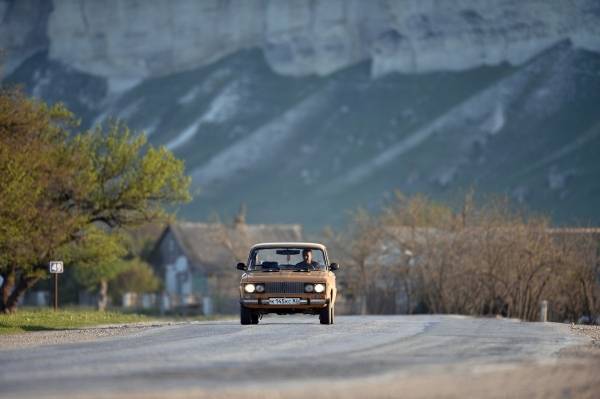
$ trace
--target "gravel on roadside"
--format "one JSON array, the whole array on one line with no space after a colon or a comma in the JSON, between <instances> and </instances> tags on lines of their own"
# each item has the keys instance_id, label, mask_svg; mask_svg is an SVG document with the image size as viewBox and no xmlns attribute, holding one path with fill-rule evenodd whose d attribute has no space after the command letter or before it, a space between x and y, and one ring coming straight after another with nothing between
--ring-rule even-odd
<instances>
[{"instance_id":1,"label":"gravel on roadside","mask_svg":"<svg viewBox=\"0 0 600 399\"><path fill-rule=\"evenodd\" d=\"M571 324L570 329L573 333L590 337L592 340L592 345L597 348L600 348L600 325L579 325Z\"/></svg>"},{"instance_id":2,"label":"gravel on roadside","mask_svg":"<svg viewBox=\"0 0 600 399\"><path fill-rule=\"evenodd\" d=\"M16 334L0 335L0 350L7 350L25 348L46 345L54 345L93 341L97 339L128 335L151 329L180 324L185 324L189 322L170 322L154 321L152 322L146 322L106 325L91 327L84 327L75 329L43 331L29 332Z\"/></svg>"}]
</instances>

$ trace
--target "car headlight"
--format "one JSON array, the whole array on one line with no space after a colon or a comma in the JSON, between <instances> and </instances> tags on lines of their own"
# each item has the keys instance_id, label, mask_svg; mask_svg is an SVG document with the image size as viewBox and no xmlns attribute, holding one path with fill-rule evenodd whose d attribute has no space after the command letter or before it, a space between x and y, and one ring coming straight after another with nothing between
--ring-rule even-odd
<instances>
[{"instance_id":1,"label":"car headlight","mask_svg":"<svg viewBox=\"0 0 600 399\"><path fill-rule=\"evenodd\" d=\"M256 284L255 287L256 292L259 293L263 293L265 290L265 288L263 284Z\"/></svg>"},{"instance_id":2,"label":"car headlight","mask_svg":"<svg viewBox=\"0 0 600 399\"><path fill-rule=\"evenodd\" d=\"M312 284L306 284L304 287L304 291L307 293L312 293L314 290L314 285Z\"/></svg>"},{"instance_id":3,"label":"car headlight","mask_svg":"<svg viewBox=\"0 0 600 399\"><path fill-rule=\"evenodd\" d=\"M323 284L315 284L314 287L314 291L318 293L320 293L324 292L325 288L325 285Z\"/></svg>"},{"instance_id":4,"label":"car headlight","mask_svg":"<svg viewBox=\"0 0 600 399\"><path fill-rule=\"evenodd\" d=\"M246 284L244 287L245 292L250 293L251 293L255 292L256 288L257 287L253 284Z\"/></svg>"}]
</instances>

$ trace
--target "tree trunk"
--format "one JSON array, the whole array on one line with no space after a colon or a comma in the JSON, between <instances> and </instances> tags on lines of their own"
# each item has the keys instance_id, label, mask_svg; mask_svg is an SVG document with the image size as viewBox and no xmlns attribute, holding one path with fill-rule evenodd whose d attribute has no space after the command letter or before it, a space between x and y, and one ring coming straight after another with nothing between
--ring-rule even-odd
<instances>
[{"instance_id":1,"label":"tree trunk","mask_svg":"<svg viewBox=\"0 0 600 399\"><path fill-rule=\"evenodd\" d=\"M23 275L21 275L15 288L11 294L9 295L7 300L4 304L4 313L14 313L16 310L18 302L24 293L39 281L39 277L30 277Z\"/></svg>"},{"instance_id":2,"label":"tree trunk","mask_svg":"<svg viewBox=\"0 0 600 399\"><path fill-rule=\"evenodd\" d=\"M102 279L104 280L101 280L99 286L99 290L97 304L97 310L101 311L105 311L108 303L108 284L107 280Z\"/></svg>"},{"instance_id":3,"label":"tree trunk","mask_svg":"<svg viewBox=\"0 0 600 399\"><path fill-rule=\"evenodd\" d=\"M6 306L8 302L11 293L12 293L15 283L15 273L13 267L9 267L7 271L1 275L3 279L1 288L0 289L1 294L0 295L0 313L8 313Z\"/></svg>"}]
</instances>

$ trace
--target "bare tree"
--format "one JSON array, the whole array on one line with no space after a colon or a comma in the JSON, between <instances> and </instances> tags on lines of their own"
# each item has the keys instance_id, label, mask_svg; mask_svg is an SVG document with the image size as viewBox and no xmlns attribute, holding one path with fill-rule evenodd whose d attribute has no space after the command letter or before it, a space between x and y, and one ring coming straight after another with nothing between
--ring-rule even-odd
<instances>
[{"instance_id":1,"label":"bare tree","mask_svg":"<svg viewBox=\"0 0 600 399\"><path fill-rule=\"evenodd\" d=\"M528 215L513 210L506 199L488 200L477 207L473 193L468 193L459 212L421 196L408 198L398 194L395 200L378 215L374 216L362 210L355 213L346 234L336 236L338 246L345 249L349 273L343 276L343 282L361 304L361 312L420 311L477 315L500 315L537 321L540 301L545 299L551 302L552 317L556 320L574 320L581 316L592 319L600 314L600 255L598 234L569 234L560 229L551 229L548 218ZM407 306L397 307L398 299L402 297Z\"/></svg>"}]
</instances>

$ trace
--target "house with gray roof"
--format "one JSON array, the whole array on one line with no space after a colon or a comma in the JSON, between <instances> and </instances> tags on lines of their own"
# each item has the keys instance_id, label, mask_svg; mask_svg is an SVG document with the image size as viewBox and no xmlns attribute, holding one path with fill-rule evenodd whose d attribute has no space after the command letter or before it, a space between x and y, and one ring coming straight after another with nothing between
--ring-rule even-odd
<instances>
[{"instance_id":1,"label":"house with gray roof","mask_svg":"<svg viewBox=\"0 0 600 399\"><path fill-rule=\"evenodd\" d=\"M279 241L302 241L302 229L300 225L283 225L247 224L242 220L236 220L233 224L177 222L166 226L152 251L151 262L158 276L163 279L164 285L160 306L163 311L179 310L186 311L195 310L206 315L214 314L235 313L238 309L239 272L235 266L237 262L246 262L250 247L257 243Z\"/></svg>"}]
</instances>

